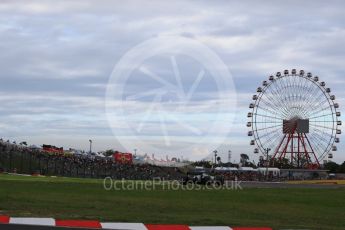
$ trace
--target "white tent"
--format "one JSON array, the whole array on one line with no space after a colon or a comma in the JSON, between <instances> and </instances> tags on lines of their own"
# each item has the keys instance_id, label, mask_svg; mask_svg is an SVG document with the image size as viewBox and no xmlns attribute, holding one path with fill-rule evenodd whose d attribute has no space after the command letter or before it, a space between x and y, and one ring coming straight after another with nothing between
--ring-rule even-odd
<instances>
[{"instance_id":1,"label":"white tent","mask_svg":"<svg viewBox=\"0 0 345 230\"><path fill-rule=\"evenodd\" d=\"M242 171L258 171L258 170L251 167L241 167L237 170Z\"/></svg>"},{"instance_id":2,"label":"white tent","mask_svg":"<svg viewBox=\"0 0 345 230\"><path fill-rule=\"evenodd\" d=\"M238 169L234 167L216 167L215 170L216 171L230 172L231 171L238 171Z\"/></svg>"}]
</instances>

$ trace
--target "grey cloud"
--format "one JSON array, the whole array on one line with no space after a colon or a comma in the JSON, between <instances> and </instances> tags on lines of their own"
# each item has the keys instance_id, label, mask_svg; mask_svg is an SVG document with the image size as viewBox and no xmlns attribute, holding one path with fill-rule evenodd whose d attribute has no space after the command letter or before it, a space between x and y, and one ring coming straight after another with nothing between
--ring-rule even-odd
<instances>
[{"instance_id":1,"label":"grey cloud","mask_svg":"<svg viewBox=\"0 0 345 230\"><path fill-rule=\"evenodd\" d=\"M344 3L340 1L325 2L321 1L292 1L284 2L268 1L264 4L253 1L240 2L236 1L200 2L178 1L171 3L159 1L151 1L140 5L137 0L121 3L117 1L107 1L97 2L81 1L0 1L0 66L1 70L0 89L3 97L0 115L5 127L0 135L14 137L31 136L33 141L48 140L41 135L66 135L65 141L69 143L70 134L79 135L90 133L100 137L111 135L104 112L105 88L115 64L131 48L141 42L158 35L180 35L201 41L219 54L233 75L239 100L236 121L245 123L248 104L257 87L272 73L286 69L302 68L319 75L335 93L341 104L344 100L345 94L342 89L345 82L344 78L343 61L345 57L345 17L343 13ZM230 147L234 142L236 151L249 151L245 134L238 126L229 137ZM138 75L127 87L133 92L142 90L153 85ZM207 81L201 86L203 93L196 98L194 106L198 106L197 102L214 97L211 82ZM186 84L191 84L194 78L192 69L186 68ZM155 61L153 67L162 74L166 73L161 62ZM76 138L77 145L84 146L80 138ZM19 128L9 125L12 123L20 124ZM336 159L344 160L344 156ZM107 138L108 144L112 138ZM339 149L344 149L343 143ZM64 142L60 138L58 143ZM104 146L110 146L104 142Z\"/></svg>"}]
</instances>

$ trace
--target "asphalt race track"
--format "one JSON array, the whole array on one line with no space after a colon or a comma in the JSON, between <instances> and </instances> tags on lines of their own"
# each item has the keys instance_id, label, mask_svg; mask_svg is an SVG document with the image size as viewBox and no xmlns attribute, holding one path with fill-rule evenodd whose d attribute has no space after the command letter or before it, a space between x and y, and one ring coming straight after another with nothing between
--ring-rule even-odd
<instances>
[{"instance_id":1,"label":"asphalt race track","mask_svg":"<svg viewBox=\"0 0 345 230\"><path fill-rule=\"evenodd\" d=\"M345 185L343 184L294 184L282 182L265 182L247 181L243 181L239 183L242 188L309 188L322 189L326 189L335 188L333 189L340 188L345 188Z\"/></svg>"}]
</instances>

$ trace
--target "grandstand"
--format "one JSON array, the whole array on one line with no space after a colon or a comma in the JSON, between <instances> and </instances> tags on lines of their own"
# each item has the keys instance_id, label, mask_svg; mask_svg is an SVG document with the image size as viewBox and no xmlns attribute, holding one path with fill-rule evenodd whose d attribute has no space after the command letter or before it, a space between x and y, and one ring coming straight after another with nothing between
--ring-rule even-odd
<instances>
[{"instance_id":1,"label":"grandstand","mask_svg":"<svg viewBox=\"0 0 345 230\"><path fill-rule=\"evenodd\" d=\"M51 146L43 148L32 148L0 139L0 171L25 174L62 176L75 177L102 178L109 176L115 179L135 179L146 180L158 177L166 179L177 179L182 176L182 172L176 167L163 167L145 162L138 163L138 162L129 164L117 161L112 156L108 157L98 155L88 154L72 154L70 151L66 152L52 150Z\"/></svg>"}]
</instances>

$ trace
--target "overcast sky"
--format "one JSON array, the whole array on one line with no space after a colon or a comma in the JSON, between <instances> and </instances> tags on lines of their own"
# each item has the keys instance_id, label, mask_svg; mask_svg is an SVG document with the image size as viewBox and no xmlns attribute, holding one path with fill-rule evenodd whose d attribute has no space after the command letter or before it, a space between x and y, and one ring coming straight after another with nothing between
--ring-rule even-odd
<instances>
[{"instance_id":1,"label":"overcast sky","mask_svg":"<svg viewBox=\"0 0 345 230\"><path fill-rule=\"evenodd\" d=\"M44 143L80 149L88 149L88 140L93 139L95 151L111 148L122 150L121 142L126 141L131 143L133 137L121 126L117 127L120 133L127 133L122 139L113 133L106 115L105 104L106 88L115 66L127 52L143 42L161 36L179 36L194 40L206 46L222 60L231 74L234 86L229 95L235 91L237 95L236 110L229 111L235 122L223 145L218 150L224 153L231 149L233 154L233 159L237 160L240 152L248 153L252 159L257 159L249 145L246 126L248 106L257 87L273 73L287 69L304 69L320 76L336 96L340 106L344 105L345 16L344 11L345 5L344 1L264 1L209 1L95 1L30 1L2 0L0 4L0 134L3 138L40 145ZM201 108L197 102L205 100L208 105L212 105L217 89L214 78L206 71L204 79L189 109ZM198 65L184 56L177 60L186 89L192 85L200 70ZM155 83L143 79L142 75L134 71L132 80L126 82L126 92L145 92L156 87ZM152 58L145 64L162 77L168 76L167 69L171 56L167 56L168 63L162 58ZM167 129L174 133L170 141L173 146L177 146L184 141L193 141L193 136L182 134L176 124L169 123ZM159 132L163 131L161 125L154 126L154 120L149 120L150 126L140 134L152 142L162 142ZM340 143L334 159L339 162L345 160L345 144ZM189 158L194 158L187 153L167 148L167 152L154 152L158 155L183 155ZM136 148L139 153L151 152L155 151L134 141L131 151ZM146 104L127 103L132 112L143 110ZM129 117L133 120L132 126L139 126L142 121L137 117ZM168 101L174 99L175 95L168 95ZM206 113L205 119L209 120L210 113ZM209 129L208 125L199 128ZM145 111L137 114L145 115Z\"/></svg>"}]
</instances>

